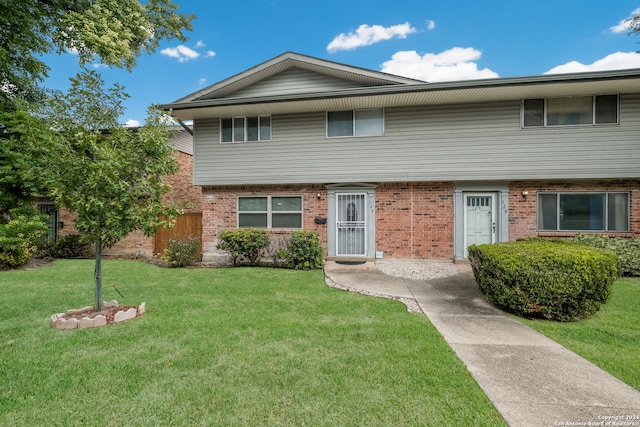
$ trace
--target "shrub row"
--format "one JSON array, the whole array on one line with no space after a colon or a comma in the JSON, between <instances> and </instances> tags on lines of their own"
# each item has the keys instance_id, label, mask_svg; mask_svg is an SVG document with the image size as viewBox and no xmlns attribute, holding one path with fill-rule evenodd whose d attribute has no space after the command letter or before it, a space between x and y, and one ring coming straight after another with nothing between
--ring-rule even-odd
<instances>
[{"instance_id":1,"label":"shrub row","mask_svg":"<svg viewBox=\"0 0 640 427\"><path fill-rule=\"evenodd\" d=\"M595 247L612 251L619 257L619 274L623 276L640 276L640 239L636 238L631 239L610 237L593 234L580 234L572 238L573 241Z\"/></svg>"},{"instance_id":2,"label":"shrub row","mask_svg":"<svg viewBox=\"0 0 640 427\"><path fill-rule=\"evenodd\" d=\"M37 256L42 258L47 257L67 259L85 258L89 256L89 244L83 240L81 235L75 234L60 237L57 241L50 241L42 244L38 247Z\"/></svg>"},{"instance_id":3,"label":"shrub row","mask_svg":"<svg viewBox=\"0 0 640 427\"><path fill-rule=\"evenodd\" d=\"M272 241L268 232L263 229L247 228L232 230L224 230L219 235L220 241L216 248L229 252L234 266L243 265L260 265L266 256L270 257L274 266L296 269L316 269L322 266L324 252L317 232L306 230L292 230L291 235Z\"/></svg>"},{"instance_id":4,"label":"shrub row","mask_svg":"<svg viewBox=\"0 0 640 427\"><path fill-rule=\"evenodd\" d=\"M523 317L536 317L561 321L575 321L592 315L608 300L612 283L617 279L618 256L609 251L569 241L524 240L520 241L469 247L469 258L476 281L483 292L493 304L507 311Z\"/></svg>"}]
</instances>

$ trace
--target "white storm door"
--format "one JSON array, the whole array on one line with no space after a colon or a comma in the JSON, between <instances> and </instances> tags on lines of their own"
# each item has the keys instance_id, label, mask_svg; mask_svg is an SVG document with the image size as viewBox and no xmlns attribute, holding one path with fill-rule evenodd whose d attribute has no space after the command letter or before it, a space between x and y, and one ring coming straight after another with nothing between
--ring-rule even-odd
<instances>
[{"instance_id":1,"label":"white storm door","mask_svg":"<svg viewBox=\"0 0 640 427\"><path fill-rule=\"evenodd\" d=\"M495 201L495 196L492 194L465 194L465 257L468 256L467 248L471 245L490 244L496 242Z\"/></svg>"},{"instance_id":2,"label":"white storm door","mask_svg":"<svg viewBox=\"0 0 640 427\"><path fill-rule=\"evenodd\" d=\"M336 207L336 232L337 240L336 255L341 256L347 255L356 256L365 256L367 244L366 239L367 220L366 209L366 193L338 193Z\"/></svg>"}]
</instances>

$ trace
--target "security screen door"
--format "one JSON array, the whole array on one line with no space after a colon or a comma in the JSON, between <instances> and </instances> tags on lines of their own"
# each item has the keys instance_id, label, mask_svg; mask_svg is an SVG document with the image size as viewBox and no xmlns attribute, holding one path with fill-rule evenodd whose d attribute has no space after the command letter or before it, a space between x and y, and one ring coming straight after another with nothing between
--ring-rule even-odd
<instances>
[{"instance_id":1,"label":"security screen door","mask_svg":"<svg viewBox=\"0 0 640 427\"><path fill-rule=\"evenodd\" d=\"M337 196L336 212L337 242L336 255L348 255L361 256L366 255L366 238L367 218L365 206L366 206L366 193L339 193Z\"/></svg>"}]
</instances>

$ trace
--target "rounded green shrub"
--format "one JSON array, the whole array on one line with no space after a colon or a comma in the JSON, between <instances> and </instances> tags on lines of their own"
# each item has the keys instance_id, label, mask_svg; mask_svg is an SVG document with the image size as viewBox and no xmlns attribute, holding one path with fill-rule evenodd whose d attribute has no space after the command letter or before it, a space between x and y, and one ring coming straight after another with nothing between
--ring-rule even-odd
<instances>
[{"instance_id":1,"label":"rounded green shrub","mask_svg":"<svg viewBox=\"0 0 640 427\"><path fill-rule=\"evenodd\" d=\"M0 236L0 265L4 265L10 267L17 267L27 263L31 257L35 248L23 239Z\"/></svg>"},{"instance_id":2,"label":"rounded green shrub","mask_svg":"<svg viewBox=\"0 0 640 427\"><path fill-rule=\"evenodd\" d=\"M269 243L269 235L267 231L263 229L251 228L252 227L233 230L224 230L219 235L219 242L216 248L230 252L232 259L234 267L244 262L251 265L258 265Z\"/></svg>"},{"instance_id":3,"label":"rounded green shrub","mask_svg":"<svg viewBox=\"0 0 640 427\"><path fill-rule=\"evenodd\" d=\"M289 242L285 256L285 266L295 269L317 269L322 267L324 251L320 241L318 232L307 230L296 230L291 233L291 239Z\"/></svg>"},{"instance_id":4,"label":"rounded green shrub","mask_svg":"<svg viewBox=\"0 0 640 427\"><path fill-rule=\"evenodd\" d=\"M0 217L0 265L12 267L16 267L27 263L36 249L42 235L46 234L47 228L46 223L41 215L30 207L21 207L10 210L8 221L4 222L5 217Z\"/></svg>"},{"instance_id":5,"label":"rounded green shrub","mask_svg":"<svg viewBox=\"0 0 640 427\"><path fill-rule=\"evenodd\" d=\"M201 242L199 238L192 236L188 236L180 239L170 239L160 258L167 263L171 267L184 267L193 265L201 261Z\"/></svg>"},{"instance_id":6,"label":"rounded green shrub","mask_svg":"<svg viewBox=\"0 0 640 427\"><path fill-rule=\"evenodd\" d=\"M523 317L535 317L561 321L574 321L591 316L608 300L612 283L617 279L618 257L609 251L568 241L561 242L557 241L525 240L519 241L469 247L469 258L476 282L491 303L502 309Z\"/></svg>"}]
</instances>

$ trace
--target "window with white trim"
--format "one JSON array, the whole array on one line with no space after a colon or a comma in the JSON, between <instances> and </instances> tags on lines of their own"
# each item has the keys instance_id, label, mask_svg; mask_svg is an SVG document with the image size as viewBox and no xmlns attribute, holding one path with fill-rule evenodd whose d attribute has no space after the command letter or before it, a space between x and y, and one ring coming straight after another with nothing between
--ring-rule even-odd
<instances>
[{"instance_id":1,"label":"window with white trim","mask_svg":"<svg viewBox=\"0 0 640 427\"><path fill-rule=\"evenodd\" d=\"M383 135L384 131L384 114L382 109L364 109L362 110L352 110L327 112L327 137L371 136Z\"/></svg>"},{"instance_id":2,"label":"window with white trim","mask_svg":"<svg viewBox=\"0 0 640 427\"><path fill-rule=\"evenodd\" d=\"M259 141L266 141L271 140L271 116L251 116L246 117L221 118L220 123L221 134L220 139L222 143L254 142Z\"/></svg>"},{"instance_id":3,"label":"window with white trim","mask_svg":"<svg viewBox=\"0 0 640 427\"><path fill-rule=\"evenodd\" d=\"M273 229L302 229L302 196L273 196L242 196L238 198L238 228L251 227Z\"/></svg>"},{"instance_id":4,"label":"window with white trim","mask_svg":"<svg viewBox=\"0 0 640 427\"><path fill-rule=\"evenodd\" d=\"M629 232L629 192L596 192L582 193L578 192L564 193L538 193L537 229L541 231L590 231L613 232Z\"/></svg>"},{"instance_id":5,"label":"window with white trim","mask_svg":"<svg viewBox=\"0 0 640 427\"><path fill-rule=\"evenodd\" d=\"M556 98L525 99L522 103L522 124L523 128L539 127L615 124L619 123L619 100L618 95L600 95L596 96L583 96Z\"/></svg>"}]
</instances>

